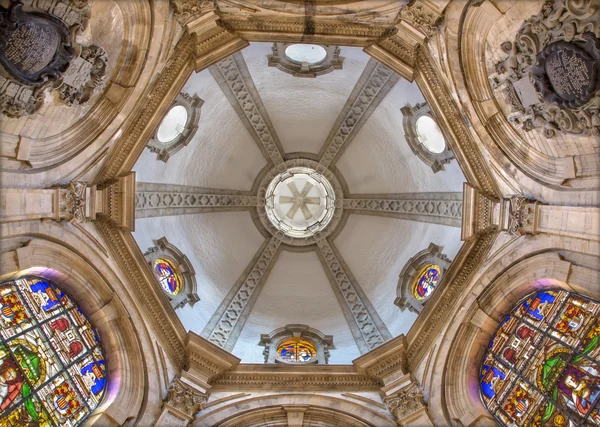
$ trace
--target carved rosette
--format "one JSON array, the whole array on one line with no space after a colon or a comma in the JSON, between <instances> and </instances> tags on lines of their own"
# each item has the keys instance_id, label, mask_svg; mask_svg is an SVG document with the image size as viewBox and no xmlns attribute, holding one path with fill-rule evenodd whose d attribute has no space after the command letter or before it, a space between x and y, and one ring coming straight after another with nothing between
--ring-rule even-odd
<instances>
[{"instance_id":1,"label":"carved rosette","mask_svg":"<svg viewBox=\"0 0 600 427\"><path fill-rule=\"evenodd\" d=\"M510 200L508 234L515 235L536 234L538 221L539 202L521 197L512 197Z\"/></svg>"},{"instance_id":2,"label":"carved rosette","mask_svg":"<svg viewBox=\"0 0 600 427\"><path fill-rule=\"evenodd\" d=\"M501 88L506 102L512 107L508 120L526 131L538 129L548 138L564 133L600 136L600 9L594 1L552 0L544 3L540 13L525 20L513 42L503 42L500 47L509 56L493 65L497 74L490 79L493 88Z\"/></svg>"},{"instance_id":3,"label":"carved rosette","mask_svg":"<svg viewBox=\"0 0 600 427\"><path fill-rule=\"evenodd\" d=\"M398 423L403 424L403 420L412 415L422 410L426 410L423 394L417 384L412 383L395 394L384 398L384 402L389 411L395 416Z\"/></svg>"},{"instance_id":4,"label":"carved rosette","mask_svg":"<svg viewBox=\"0 0 600 427\"><path fill-rule=\"evenodd\" d=\"M164 401L164 405L168 405L170 409L174 409L193 419L197 413L203 409L209 397L204 393L200 392L184 382L177 378L176 377L171 383L168 389L166 401Z\"/></svg>"},{"instance_id":5,"label":"carved rosette","mask_svg":"<svg viewBox=\"0 0 600 427\"><path fill-rule=\"evenodd\" d=\"M73 223L80 223L86 221L86 190L87 186L86 182L76 181L68 184L67 188L59 188L59 212L60 218Z\"/></svg>"}]
</instances>

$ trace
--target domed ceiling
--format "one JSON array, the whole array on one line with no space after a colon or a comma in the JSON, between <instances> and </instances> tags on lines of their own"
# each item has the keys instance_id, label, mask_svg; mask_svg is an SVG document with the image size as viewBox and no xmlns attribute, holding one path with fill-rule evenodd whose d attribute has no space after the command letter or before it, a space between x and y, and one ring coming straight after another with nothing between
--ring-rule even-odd
<instances>
[{"instance_id":1,"label":"domed ceiling","mask_svg":"<svg viewBox=\"0 0 600 427\"><path fill-rule=\"evenodd\" d=\"M263 348L258 345L261 336L289 324L305 324L333 337L334 346L328 363L346 364L383 341L408 332L418 315L395 305L399 275L409 259L435 242L451 260L460 249L460 213L440 211L430 200L460 201L464 178L455 160L436 173L412 152L404 136L402 107L425 102L417 86L394 74L358 48L341 46L342 68L313 78L297 77L274 66L269 67L268 55L273 54L271 43L253 43L249 47L202 72L192 75L181 91L203 99L198 129L190 143L164 162L157 161L156 154L146 150L135 165L138 190L177 191L185 193L230 195L226 204L190 209L164 209L137 213L135 238L143 252L163 236L187 256L195 269L199 302L176 309L184 326L216 343L248 363L264 363ZM277 194L281 203L274 207L280 218L293 218L291 227L310 227L312 215L326 215L325 194L332 194L329 207L333 213L330 222L307 237L292 237L269 219L264 205L269 203L267 186L293 167L318 172L307 179L300 173L282 180ZM309 180L327 178L330 188ZM228 319L232 306L242 309ZM249 280L254 288L240 296L240 290L248 289Z\"/></svg>"}]
</instances>

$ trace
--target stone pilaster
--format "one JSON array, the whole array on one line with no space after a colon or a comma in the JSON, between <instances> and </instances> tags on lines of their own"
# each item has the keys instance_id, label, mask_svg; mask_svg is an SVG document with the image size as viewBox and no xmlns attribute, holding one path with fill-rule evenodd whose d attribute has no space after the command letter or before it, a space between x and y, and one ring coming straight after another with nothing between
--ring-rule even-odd
<instances>
[{"instance_id":1,"label":"stone pilaster","mask_svg":"<svg viewBox=\"0 0 600 427\"><path fill-rule=\"evenodd\" d=\"M508 204L489 196L480 190L466 183L463 186L462 221L461 240L473 240L476 236L499 230L502 225L501 223L508 210Z\"/></svg>"}]
</instances>

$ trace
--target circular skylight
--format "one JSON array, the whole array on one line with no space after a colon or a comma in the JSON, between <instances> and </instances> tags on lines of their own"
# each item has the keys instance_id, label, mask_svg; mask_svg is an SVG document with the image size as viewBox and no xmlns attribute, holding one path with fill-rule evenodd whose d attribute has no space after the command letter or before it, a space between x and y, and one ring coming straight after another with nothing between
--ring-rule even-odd
<instances>
[{"instance_id":1,"label":"circular skylight","mask_svg":"<svg viewBox=\"0 0 600 427\"><path fill-rule=\"evenodd\" d=\"M416 129L419 141L424 145L426 149L432 153L437 154L441 153L445 150L446 146L445 140L436 122L430 117L425 115L418 118L416 122Z\"/></svg>"},{"instance_id":2,"label":"circular skylight","mask_svg":"<svg viewBox=\"0 0 600 427\"><path fill-rule=\"evenodd\" d=\"M285 51L285 55L290 59L297 62L310 64L308 65L316 64L322 61L326 58L327 54L326 50L322 47L318 45L308 44L294 44L287 47Z\"/></svg>"},{"instance_id":3,"label":"circular skylight","mask_svg":"<svg viewBox=\"0 0 600 427\"><path fill-rule=\"evenodd\" d=\"M157 138L161 143L168 143L174 140L183 133L188 118L188 114L186 108L180 105L177 105L171 108L158 127Z\"/></svg>"},{"instance_id":4,"label":"circular skylight","mask_svg":"<svg viewBox=\"0 0 600 427\"><path fill-rule=\"evenodd\" d=\"M312 169L304 167L294 167L277 175L270 183L267 188L265 197L266 201L265 207L268 218L275 227L286 235L296 238L307 238L324 229L332 219L334 212L335 195L332 185L324 176Z\"/></svg>"}]
</instances>

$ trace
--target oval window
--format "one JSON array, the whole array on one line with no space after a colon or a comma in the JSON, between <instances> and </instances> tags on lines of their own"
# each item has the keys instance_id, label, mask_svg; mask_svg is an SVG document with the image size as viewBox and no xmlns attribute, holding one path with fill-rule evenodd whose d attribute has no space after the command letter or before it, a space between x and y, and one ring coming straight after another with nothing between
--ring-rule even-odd
<instances>
[{"instance_id":1,"label":"oval window","mask_svg":"<svg viewBox=\"0 0 600 427\"><path fill-rule=\"evenodd\" d=\"M155 261L153 266L154 274L159 283L164 291L170 295L174 296L180 293L182 286L182 281L177 270L170 261L164 258L160 258Z\"/></svg>"},{"instance_id":2,"label":"oval window","mask_svg":"<svg viewBox=\"0 0 600 427\"><path fill-rule=\"evenodd\" d=\"M171 108L160 124L157 133L157 139L162 143L168 143L173 141L183 133L188 119L188 114L186 108L180 105L177 105Z\"/></svg>"},{"instance_id":3,"label":"oval window","mask_svg":"<svg viewBox=\"0 0 600 427\"><path fill-rule=\"evenodd\" d=\"M418 139L425 147L430 152L436 154L442 153L445 149L446 145L444 137L436 122L430 116L425 115L418 118L416 122L416 128Z\"/></svg>"},{"instance_id":4,"label":"oval window","mask_svg":"<svg viewBox=\"0 0 600 427\"><path fill-rule=\"evenodd\" d=\"M327 54L326 50L322 46L310 44L294 44L287 47L285 51L285 55L290 59L297 62L302 63L306 63L310 65L316 64L322 62L326 58Z\"/></svg>"}]
</instances>

